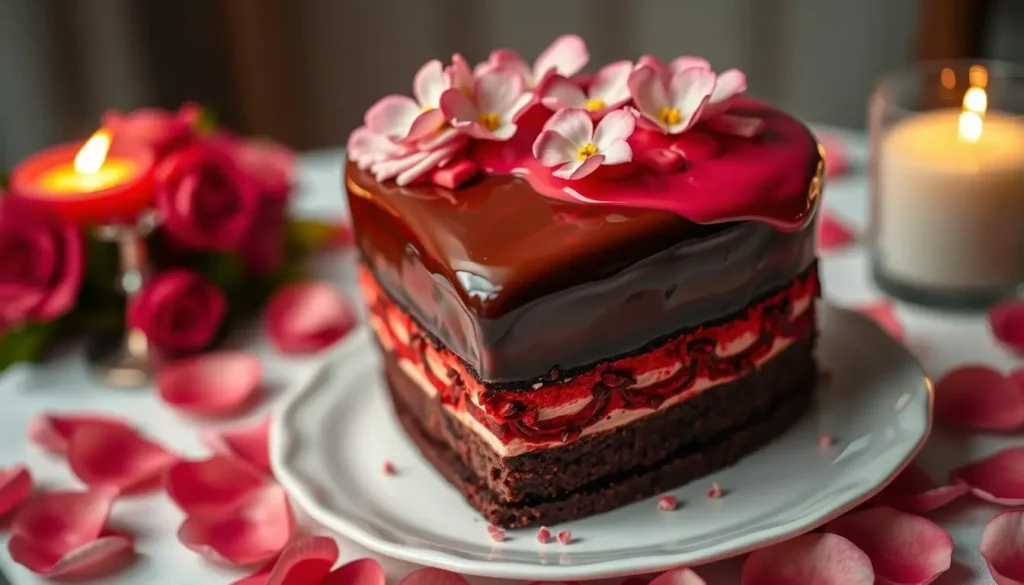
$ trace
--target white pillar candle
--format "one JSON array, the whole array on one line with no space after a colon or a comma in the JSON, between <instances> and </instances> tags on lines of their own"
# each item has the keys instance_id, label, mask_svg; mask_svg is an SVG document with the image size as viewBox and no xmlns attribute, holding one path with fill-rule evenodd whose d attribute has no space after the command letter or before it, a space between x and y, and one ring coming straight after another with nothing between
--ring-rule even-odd
<instances>
[{"instance_id":1,"label":"white pillar candle","mask_svg":"<svg viewBox=\"0 0 1024 585\"><path fill-rule=\"evenodd\" d=\"M950 109L912 115L895 124L882 136L877 150L874 219L877 262L886 276L909 285L950 290L988 289L1024 282L1024 119L994 112L981 116L970 111Z\"/></svg>"}]
</instances>

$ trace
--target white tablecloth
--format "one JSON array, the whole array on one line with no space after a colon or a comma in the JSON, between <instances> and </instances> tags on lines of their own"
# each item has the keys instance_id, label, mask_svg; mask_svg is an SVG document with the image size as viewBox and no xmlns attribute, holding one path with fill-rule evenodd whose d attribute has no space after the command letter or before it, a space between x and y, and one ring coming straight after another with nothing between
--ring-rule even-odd
<instances>
[{"instance_id":1,"label":"white tablecloth","mask_svg":"<svg viewBox=\"0 0 1024 585\"><path fill-rule=\"evenodd\" d=\"M199 442L198 429L217 425L184 418L162 405L149 390L115 390L101 386L91 378L80 351L73 349L42 364L15 367L0 377L0 466L25 461L42 489L78 487L64 461L45 455L27 441L29 419L38 412L78 409L109 411L141 423L149 434L187 456L201 457L208 453ZM100 582L113 585L226 585L244 573L209 564L177 543L174 533L183 516L162 493L119 500L115 506L112 521L135 534L139 558L129 569ZM964 361L979 361L1006 369L1023 364L993 343L981 314L948 314L900 304L897 309L907 331L907 341L933 377ZM992 506L963 500L931 516L950 531L956 543L954 568L935 583L939 585L979 585L993 583L977 550L983 526L999 509ZM345 213L341 185L341 153L334 151L309 154L302 158L301 192L296 201L296 214L338 218ZM822 275L826 297L837 304L852 305L882 298L869 278L867 257L862 247L824 255ZM864 227L867 204L867 184L864 172L866 142L862 134L839 132L849 147L853 168L845 177L832 180L825 191L825 206L857 227ZM940 481L949 469L1008 445L1013 439L972 436L953 437L937 431L919 459ZM316 358L287 359L275 354L260 330L255 327L234 337L237 345L249 347L264 359L265 377L272 396L261 409L269 409L289 382L307 374ZM712 585L733 585L739 582L739 559L702 567L700 571ZM11 561L5 547L0 550L0 571L14 585L30 585L47 582ZM416 567L381 558L391 582ZM340 538L343 560L372 555L369 551ZM317 268L340 280L344 278L335 267L327 263ZM474 583L506 583L500 580L475 579ZM0 543L6 544L6 537L0 529ZM219 423L230 427L241 421Z\"/></svg>"}]
</instances>

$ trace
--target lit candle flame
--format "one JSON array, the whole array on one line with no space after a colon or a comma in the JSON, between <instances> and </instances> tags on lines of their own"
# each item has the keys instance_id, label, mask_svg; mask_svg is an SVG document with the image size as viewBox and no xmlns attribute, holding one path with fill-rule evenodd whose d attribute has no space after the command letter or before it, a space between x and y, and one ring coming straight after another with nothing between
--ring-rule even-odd
<instances>
[{"instance_id":1,"label":"lit candle flame","mask_svg":"<svg viewBox=\"0 0 1024 585\"><path fill-rule=\"evenodd\" d=\"M983 130L983 117L987 109L987 95L985 89L978 87L970 87L965 94L963 100L963 110L959 117L958 130L960 138L968 142L977 142L981 137Z\"/></svg>"},{"instance_id":2,"label":"lit candle flame","mask_svg":"<svg viewBox=\"0 0 1024 585\"><path fill-rule=\"evenodd\" d=\"M107 157L111 143L111 133L107 130L102 128L95 132L79 151L74 159L73 165L76 172L84 174L93 174L99 171L102 167Z\"/></svg>"}]
</instances>

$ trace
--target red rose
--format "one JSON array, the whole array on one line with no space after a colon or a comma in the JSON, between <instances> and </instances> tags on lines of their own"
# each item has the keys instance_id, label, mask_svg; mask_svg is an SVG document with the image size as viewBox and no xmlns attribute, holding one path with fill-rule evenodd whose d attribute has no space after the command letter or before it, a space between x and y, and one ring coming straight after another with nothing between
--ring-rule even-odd
<instances>
[{"instance_id":1,"label":"red rose","mask_svg":"<svg viewBox=\"0 0 1024 585\"><path fill-rule=\"evenodd\" d=\"M195 130L201 115L200 107L195 104L184 104L175 112L154 108L144 108L125 114L115 111L110 111L103 115L103 124L118 140L148 146L160 157L177 148L184 146L195 137Z\"/></svg>"},{"instance_id":2,"label":"red rose","mask_svg":"<svg viewBox=\"0 0 1024 585\"><path fill-rule=\"evenodd\" d=\"M263 197L259 204L253 224L239 250L240 255L246 269L253 274L266 276L275 273L285 258L286 199Z\"/></svg>"},{"instance_id":3,"label":"red rose","mask_svg":"<svg viewBox=\"0 0 1024 585\"><path fill-rule=\"evenodd\" d=\"M260 191L265 197L279 199L287 199L290 194L295 183L295 156L293 151L275 142L267 140L243 140L234 140L236 159L241 167L254 178Z\"/></svg>"},{"instance_id":4,"label":"red rose","mask_svg":"<svg viewBox=\"0 0 1024 585\"><path fill-rule=\"evenodd\" d=\"M208 346L219 331L226 312L226 301L221 291L197 273L183 269L172 269L158 274L147 283L132 302L128 317L130 325L143 331L151 344L160 349L178 352L198 351Z\"/></svg>"},{"instance_id":5,"label":"red rose","mask_svg":"<svg viewBox=\"0 0 1024 585\"><path fill-rule=\"evenodd\" d=\"M31 321L47 322L63 316L71 310L76 302L83 278L85 263L83 240L77 227L62 220L45 209L12 197L3 197L0 192L0 331Z\"/></svg>"},{"instance_id":6,"label":"red rose","mask_svg":"<svg viewBox=\"0 0 1024 585\"><path fill-rule=\"evenodd\" d=\"M155 193L156 207L161 212L168 235L176 242L195 249L212 250L236 250L248 234L255 217L260 196L255 181L239 167L229 150L213 141L197 141L166 156L156 170L157 183Z\"/></svg>"}]
</instances>

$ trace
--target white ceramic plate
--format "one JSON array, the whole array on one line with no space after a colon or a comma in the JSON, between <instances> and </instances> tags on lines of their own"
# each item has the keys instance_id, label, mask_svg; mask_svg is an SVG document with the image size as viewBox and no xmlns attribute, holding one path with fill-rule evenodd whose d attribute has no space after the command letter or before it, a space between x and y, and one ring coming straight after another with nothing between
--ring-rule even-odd
<instances>
[{"instance_id":1,"label":"white ceramic plate","mask_svg":"<svg viewBox=\"0 0 1024 585\"><path fill-rule=\"evenodd\" d=\"M693 565L731 556L808 531L866 500L884 486L917 452L930 430L932 389L920 366L904 348L861 315L822 304L819 357L833 380L817 391L815 408L779 439L734 466L671 492L683 504L675 512L658 512L654 498L554 528L572 530L574 541L568 545L537 543L535 528L509 532L507 541L495 544L488 536L485 523L420 455L393 417L380 372L380 360L365 328L345 341L312 379L291 393L272 426L272 462L278 478L306 511L325 526L387 556L475 575L520 579L584 579L642 573L680 565ZM820 453L817 442L822 433L836 437L836 447ZM719 500L708 499L705 492L714 480L728 493ZM384 460L392 460L400 473L390 477L381 472Z\"/></svg>"}]
</instances>

